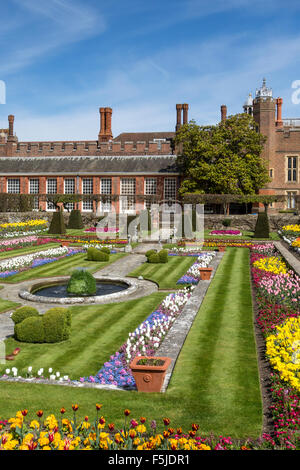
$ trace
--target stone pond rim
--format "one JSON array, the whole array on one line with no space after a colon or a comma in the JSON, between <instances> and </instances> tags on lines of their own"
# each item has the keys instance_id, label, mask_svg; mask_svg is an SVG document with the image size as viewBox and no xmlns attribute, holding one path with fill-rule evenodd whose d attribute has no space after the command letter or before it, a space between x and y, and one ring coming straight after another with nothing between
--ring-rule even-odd
<instances>
[{"instance_id":1,"label":"stone pond rim","mask_svg":"<svg viewBox=\"0 0 300 470\"><path fill-rule=\"evenodd\" d=\"M77 296L55 297L39 295L36 294L37 291L47 287L53 286L54 287L58 285L67 284L69 278L62 277L60 278L56 278L51 281L48 281L33 283L26 288L19 291L19 296L24 300L41 303L50 303L64 305L69 305L81 303L86 304L101 303L105 300L112 300L121 297L126 297L136 291L137 287L137 283L135 279L127 279L116 277L96 277L96 282L98 283L123 286L124 288L115 292L107 294L97 295Z\"/></svg>"}]
</instances>

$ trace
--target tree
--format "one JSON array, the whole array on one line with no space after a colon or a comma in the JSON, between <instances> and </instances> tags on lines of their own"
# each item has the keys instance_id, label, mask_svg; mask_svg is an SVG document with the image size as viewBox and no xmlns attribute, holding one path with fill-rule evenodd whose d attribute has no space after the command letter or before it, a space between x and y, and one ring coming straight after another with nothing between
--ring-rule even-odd
<instances>
[{"instance_id":1,"label":"tree","mask_svg":"<svg viewBox=\"0 0 300 470\"><path fill-rule=\"evenodd\" d=\"M256 193L270 181L264 160L260 157L266 137L257 132L255 121L252 116L245 113L232 116L216 125L208 126L199 126L193 121L182 126L177 132L175 139L175 143L178 149L177 166L184 176L179 192L181 196L187 193L252 195Z\"/></svg>"}]
</instances>

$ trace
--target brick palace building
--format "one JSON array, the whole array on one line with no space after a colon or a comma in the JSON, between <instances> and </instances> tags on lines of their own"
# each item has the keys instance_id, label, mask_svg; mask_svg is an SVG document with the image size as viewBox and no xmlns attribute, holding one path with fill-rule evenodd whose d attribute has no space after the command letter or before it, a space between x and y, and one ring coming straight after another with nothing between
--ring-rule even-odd
<instances>
[{"instance_id":1,"label":"brick palace building","mask_svg":"<svg viewBox=\"0 0 300 470\"><path fill-rule=\"evenodd\" d=\"M176 151L172 142L176 131L183 124L188 122L188 104L176 104L176 125L174 131L164 132L122 133L114 138L112 132L112 108L100 108L100 129L97 140L87 141L40 141L20 142L14 132L14 115L8 115L8 129L0 129L0 193L49 194L67 194L104 195L103 200L98 202L86 200L79 203L79 208L83 211L107 212L113 206L116 211L134 212L148 205L151 197L159 201L176 199L181 177L176 168ZM288 208L295 209L296 195L300 194L299 172L300 158L300 119L282 119L282 98L274 98L264 79L261 88L257 89L254 100L250 94L243 107L243 111L252 115L257 123L259 131L267 137L262 157L266 159L271 182L259 191L264 194L286 195L286 203L275 203L271 209ZM52 203L35 197L35 208L43 210L55 210ZM227 106L221 105L221 120L227 119ZM137 203L139 195L142 202Z\"/></svg>"}]
</instances>

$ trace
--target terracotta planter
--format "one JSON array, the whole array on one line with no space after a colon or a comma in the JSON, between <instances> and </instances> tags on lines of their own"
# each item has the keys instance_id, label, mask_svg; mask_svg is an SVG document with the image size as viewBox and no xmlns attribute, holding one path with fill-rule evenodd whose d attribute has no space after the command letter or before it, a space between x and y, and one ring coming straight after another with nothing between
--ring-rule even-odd
<instances>
[{"instance_id":1,"label":"terracotta planter","mask_svg":"<svg viewBox=\"0 0 300 470\"><path fill-rule=\"evenodd\" d=\"M154 357L138 356L133 359L130 365L131 370L135 380L137 388L139 392L160 392L163 384L166 373L168 368L171 363L171 358L165 357ZM141 359L152 360L159 360L164 362L160 365L139 365L138 363Z\"/></svg>"},{"instance_id":2,"label":"terracotta planter","mask_svg":"<svg viewBox=\"0 0 300 470\"><path fill-rule=\"evenodd\" d=\"M201 281L202 280L209 280L211 277L211 273L212 275L213 268L209 267L205 267L207 268L199 268L200 274Z\"/></svg>"},{"instance_id":3,"label":"terracotta planter","mask_svg":"<svg viewBox=\"0 0 300 470\"><path fill-rule=\"evenodd\" d=\"M69 247L69 243L71 243L67 241L63 241L62 240L61 245L62 247L66 246L64 247Z\"/></svg>"},{"instance_id":4,"label":"terracotta planter","mask_svg":"<svg viewBox=\"0 0 300 470\"><path fill-rule=\"evenodd\" d=\"M218 248L219 252L223 252L226 251L226 246L219 246Z\"/></svg>"}]
</instances>

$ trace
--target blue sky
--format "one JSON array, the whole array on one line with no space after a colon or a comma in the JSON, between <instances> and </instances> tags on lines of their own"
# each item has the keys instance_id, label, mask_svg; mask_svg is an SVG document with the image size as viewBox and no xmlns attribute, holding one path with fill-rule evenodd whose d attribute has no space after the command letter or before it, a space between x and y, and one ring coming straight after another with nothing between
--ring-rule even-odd
<instances>
[{"instance_id":1,"label":"blue sky","mask_svg":"<svg viewBox=\"0 0 300 470\"><path fill-rule=\"evenodd\" d=\"M283 97L283 117L300 117L300 104L293 104L291 83L300 79L300 33L299 28L300 4L299 0L281 2L276 0L153 0L42 0L9 0L1 3L0 32L0 79L6 83L6 104L0 104L0 127L7 127L7 114L15 114L15 130L20 140L49 140L96 139L99 129L99 106L113 107L112 123L114 136L127 131L170 131L174 129L176 118L175 103L190 103L189 118L200 124L216 123L220 118L220 104L227 104L229 114L239 113L249 92L255 93L265 76L274 95Z\"/></svg>"}]
</instances>

